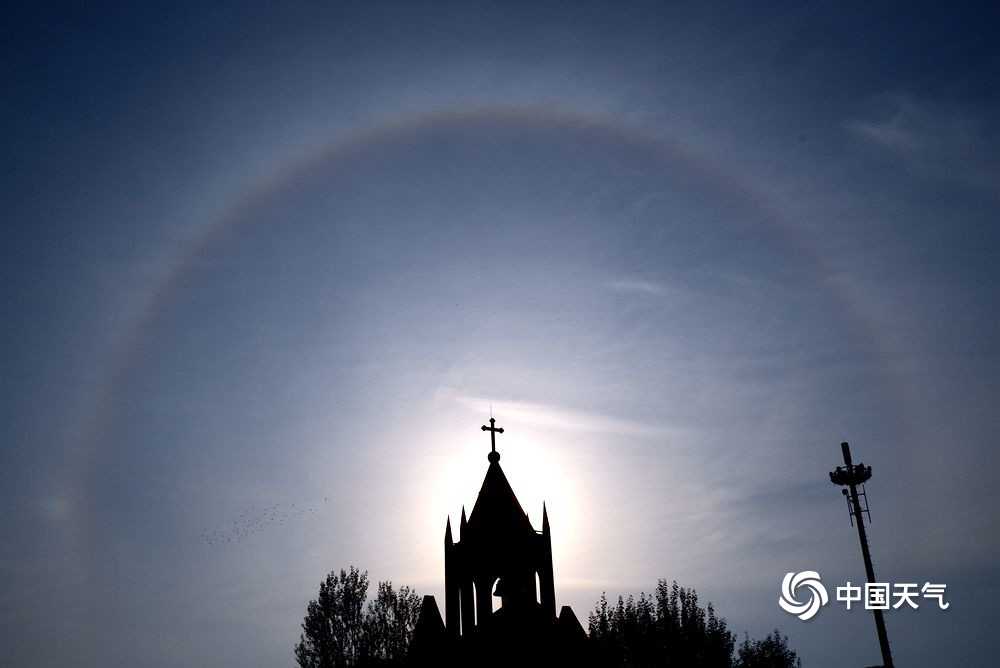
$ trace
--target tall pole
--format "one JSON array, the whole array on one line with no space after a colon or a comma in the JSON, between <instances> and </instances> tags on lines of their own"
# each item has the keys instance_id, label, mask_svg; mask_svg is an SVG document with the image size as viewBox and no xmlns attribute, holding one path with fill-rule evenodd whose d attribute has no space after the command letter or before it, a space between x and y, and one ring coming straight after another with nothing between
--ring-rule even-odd
<instances>
[{"instance_id":1,"label":"tall pole","mask_svg":"<svg viewBox=\"0 0 1000 668\"><path fill-rule=\"evenodd\" d=\"M848 443L844 441L841 445L847 475L837 477L835 473L831 473L831 480L838 484L848 484L850 492L850 498L854 516L857 520L857 526L868 583L876 583L857 487L857 483L866 481L871 476L870 467L866 468L860 465L856 467L853 465ZM882 610L875 607L873 611L875 618L875 622L884 668L894 668Z\"/></svg>"}]
</instances>

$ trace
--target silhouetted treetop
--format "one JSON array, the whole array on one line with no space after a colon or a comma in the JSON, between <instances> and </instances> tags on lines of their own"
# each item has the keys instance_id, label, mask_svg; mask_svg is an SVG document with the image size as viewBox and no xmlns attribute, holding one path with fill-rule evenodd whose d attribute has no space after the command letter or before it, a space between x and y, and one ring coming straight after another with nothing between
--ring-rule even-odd
<instances>
[{"instance_id":1,"label":"silhouetted treetop","mask_svg":"<svg viewBox=\"0 0 1000 668\"><path fill-rule=\"evenodd\" d=\"M300 668L345 668L401 665L405 659L419 612L420 597L404 585L397 592L388 581L378 583L376 597L364 608L369 583L367 573L351 566L349 570L332 571L320 585L318 598L308 604L299 642L295 645L295 657Z\"/></svg>"},{"instance_id":2,"label":"silhouetted treetop","mask_svg":"<svg viewBox=\"0 0 1000 668\"><path fill-rule=\"evenodd\" d=\"M697 592L660 579L653 595L640 594L639 598L619 596L616 605L611 605L604 593L588 619L589 634L602 663L610 667L640 667L652 666L722 668L794 668L798 665L796 653L787 648L787 639L776 630L762 641L746 639L734 661L736 636L728 630L726 619L717 616L710 601L704 609L699 605Z\"/></svg>"}]
</instances>

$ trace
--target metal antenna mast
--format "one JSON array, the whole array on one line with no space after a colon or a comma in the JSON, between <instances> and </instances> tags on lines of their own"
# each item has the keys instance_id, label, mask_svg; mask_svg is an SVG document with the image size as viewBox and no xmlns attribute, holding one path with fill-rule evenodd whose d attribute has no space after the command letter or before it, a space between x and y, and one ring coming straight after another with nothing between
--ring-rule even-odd
<instances>
[{"instance_id":1,"label":"metal antenna mast","mask_svg":"<svg viewBox=\"0 0 1000 668\"><path fill-rule=\"evenodd\" d=\"M841 445L845 466L837 466L835 470L829 473L831 482L838 485L845 486L850 489L842 489L842 493L846 498L849 494L849 515L856 520L866 572L867 582L872 583L876 582L862 513L868 513L867 500L863 484L872 477L871 466L865 466L861 463L853 465L848 443L844 441ZM894 668L883 615L881 609L873 608L875 622L884 668ZM865 498L865 509L861 507L859 496ZM862 486L860 496L858 490L858 485Z\"/></svg>"}]
</instances>

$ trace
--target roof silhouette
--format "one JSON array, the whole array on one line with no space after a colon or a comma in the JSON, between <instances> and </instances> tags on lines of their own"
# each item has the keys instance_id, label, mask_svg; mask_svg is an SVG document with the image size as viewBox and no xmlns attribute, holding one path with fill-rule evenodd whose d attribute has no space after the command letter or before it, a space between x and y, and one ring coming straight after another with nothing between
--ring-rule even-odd
<instances>
[{"instance_id":1,"label":"roof silhouette","mask_svg":"<svg viewBox=\"0 0 1000 668\"><path fill-rule=\"evenodd\" d=\"M474 533L480 528L487 528L498 540L526 532L535 533L512 488L498 462L491 458L482 486L468 521L468 526Z\"/></svg>"}]
</instances>

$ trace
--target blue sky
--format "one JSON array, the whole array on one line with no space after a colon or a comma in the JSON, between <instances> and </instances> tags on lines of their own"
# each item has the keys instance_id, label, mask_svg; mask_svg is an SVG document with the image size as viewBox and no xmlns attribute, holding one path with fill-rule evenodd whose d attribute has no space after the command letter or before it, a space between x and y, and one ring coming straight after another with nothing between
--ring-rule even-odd
<instances>
[{"instance_id":1,"label":"blue sky","mask_svg":"<svg viewBox=\"0 0 1000 668\"><path fill-rule=\"evenodd\" d=\"M697 590L740 633L762 636L778 625L807 666L871 665L879 660L871 615L833 602L805 623L777 606L783 574L816 569L829 588L865 578L856 537L827 472L840 463L840 441L872 468L870 537L878 576L887 582L945 582L950 609L891 610L886 625L899 665L983 665L995 653L988 636L997 593L998 287L998 18L988 3L544 3L319 3L68 6L49 3L10 9L3 27L3 139L0 366L2 636L9 665L289 666L305 607L328 570L352 565L442 599L444 520L471 506L485 473L489 408L506 431L497 441L505 473L536 524L545 500L553 529L557 600L585 618L601 594L649 592L661 576Z\"/></svg>"}]
</instances>

